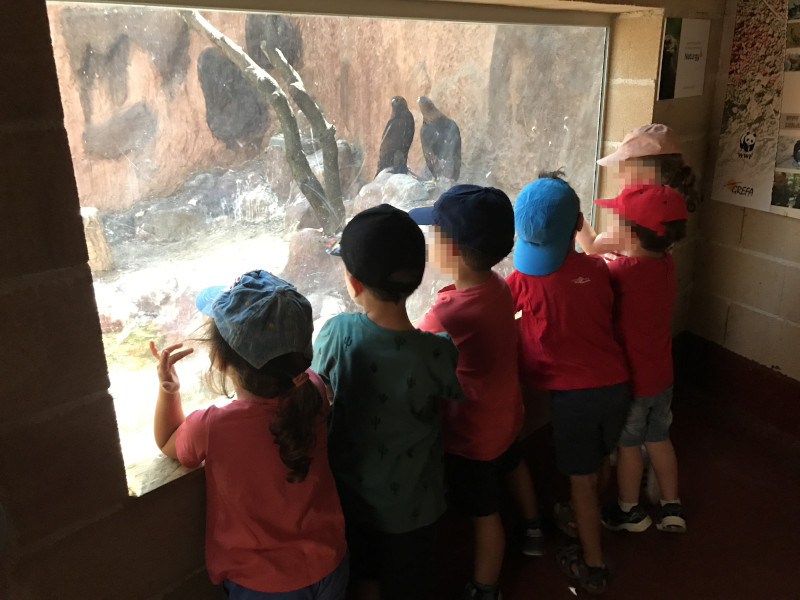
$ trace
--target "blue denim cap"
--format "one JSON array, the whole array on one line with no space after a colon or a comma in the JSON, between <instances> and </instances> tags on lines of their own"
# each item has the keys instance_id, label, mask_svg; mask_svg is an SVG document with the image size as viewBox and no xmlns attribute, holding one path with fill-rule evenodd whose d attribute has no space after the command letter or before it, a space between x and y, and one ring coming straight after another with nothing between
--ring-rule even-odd
<instances>
[{"instance_id":1,"label":"blue denim cap","mask_svg":"<svg viewBox=\"0 0 800 600\"><path fill-rule=\"evenodd\" d=\"M199 311L213 318L220 333L233 350L255 368L259 369L272 359L291 352L301 352L311 359L312 353L311 339L313 330L312 308L307 299L297 291L293 285L263 270L255 270L241 275L231 287L215 286L204 289L196 297L195 304Z\"/></svg>"},{"instance_id":2,"label":"blue denim cap","mask_svg":"<svg viewBox=\"0 0 800 600\"><path fill-rule=\"evenodd\" d=\"M572 244L572 237L580 211L580 203L576 193L565 181L555 178L540 178L525 186L517 197L514 208L514 218L517 237L513 258L514 267L521 272L530 275L546 275L555 271L563 264Z\"/></svg>"},{"instance_id":3,"label":"blue denim cap","mask_svg":"<svg viewBox=\"0 0 800 600\"><path fill-rule=\"evenodd\" d=\"M511 203L507 195L500 189L460 183L443 192L433 206L413 209L408 214L418 225L436 225L458 244L472 248L492 257L505 257L511 250L514 243L514 215Z\"/></svg>"}]
</instances>

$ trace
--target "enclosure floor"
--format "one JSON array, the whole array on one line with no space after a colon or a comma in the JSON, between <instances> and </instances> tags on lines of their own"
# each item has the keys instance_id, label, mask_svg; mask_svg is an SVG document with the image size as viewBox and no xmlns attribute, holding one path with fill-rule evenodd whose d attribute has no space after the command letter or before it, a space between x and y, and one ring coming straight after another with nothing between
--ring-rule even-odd
<instances>
[{"instance_id":1,"label":"enclosure floor","mask_svg":"<svg viewBox=\"0 0 800 600\"><path fill-rule=\"evenodd\" d=\"M725 401L691 386L678 384L675 394L673 436L680 468L680 491L689 530L683 535L661 533L652 525L645 533L603 532L604 553L612 574L607 592L600 597L616 600L686 600L703 599L748 600L792 600L800 598L800 512L796 503L800 497L800 442L762 426L740 414L719 408ZM575 583L561 574L555 559L557 548L567 541L561 533L556 534L548 520L546 556L538 558L524 557L510 545L501 578L504 600L566 600L590 596L575 587ZM471 531L468 521L449 514L443 520L440 541L436 600L453 600L470 575L471 565ZM526 441L526 455L546 514L554 498L561 499L566 491L565 482L555 473L549 430L547 426ZM614 497L616 486L613 478L607 494L609 500ZM509 509L506 521L510 530L513 517Z\"/></svg>"}]
</instances>

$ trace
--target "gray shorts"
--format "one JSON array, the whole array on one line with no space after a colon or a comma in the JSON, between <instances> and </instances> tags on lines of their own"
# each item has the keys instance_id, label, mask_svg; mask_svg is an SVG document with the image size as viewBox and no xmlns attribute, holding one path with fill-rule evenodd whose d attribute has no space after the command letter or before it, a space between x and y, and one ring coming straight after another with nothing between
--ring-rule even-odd
<instances>
[{"instance_id":1,"label":"gray shorts","mask_svg":"<svg viewBox=\"0 0 800 600\"><path fill-rule=\"evenodd\" d=\"M673 387L671 386L662 392L654 396L646 397L635 397L631 404L627 419L622 431L618 445L623 447L638 446L646 442L660 442L669 439L669 431L673 418L671 410L671 405L673 394Z\"/></svg>"}]
</instances>

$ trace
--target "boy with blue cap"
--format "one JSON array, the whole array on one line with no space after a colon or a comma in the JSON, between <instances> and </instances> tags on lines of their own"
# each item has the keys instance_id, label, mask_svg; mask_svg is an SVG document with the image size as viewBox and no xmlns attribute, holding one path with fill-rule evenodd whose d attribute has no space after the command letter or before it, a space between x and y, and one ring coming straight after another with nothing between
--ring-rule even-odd
<instances>
[{"instance_id":1,"label":"boy with blue cap","mask_svg":"<svg viewBox=\"0 0 800 600\"><path fill-rule=\"evenodd\" d=\"M541 528L535 496L528 469L516 440L522 427L524 411L519 383L515 321L512 298L507 283L492 268L511 251L514 241L514 218L511 203L506 194L498 189L473 185L457 185L444 192L432 207L412 209L408 215L419 224L430 226L432 235L428 245L431 263L455 282L439 291L436 301L417 324L420 329L437 333L447 332L459 350L457 374L466 399L461 403L444 403L442 423L445 449L445 465L451 505L472 517L475 530L475 559L473 578L465 589L463 599L495 600L500 597L498 581L505 550L505 534L500 516L502 489L507 482L520 505L524 519L523 553L534 556L543 554Z\"/></svg>"},{"instance_id":2,"label":"boy with blue cap","mask_svg":"<svg viewBox=\"0 0 800 600\"><path fill-rule=\"evenodd\" d=\"M521 190L514 209L517 240L514 255L514 272L507 278L520 319L520 368L522 381L531 387L551 391L551 417L558 468L570 478L572 508L581 545L568 546L559 551L558 558L562 570L590 593L600 593L606 589L608 574L602 555L598 485L602 468L607 466L607 457L615 447L625 421L630 402L627 367L623 352L615 340L612 320L614 298L608 268L602 258L574 252L575 235L584 224L577 194L557 173L545 173Z\"/></svg>"},{"instance_id":3,"label":"boy with blue cap","mask_svg":"<svg viewBox=\"0 0 800 600\"><path fill-rule=\"evenodd\" d=\"M314 368L331 387L334 396L329 427L329 457L344 511L351 562L352 596L358 600L379 596L382 600L423 600L431 596L434 562L435 524L445 509L442 435L440 420L440 401L461 399L462 395L456 374L457 351L450 339L414 329L406 310L406 299L421 283L425 266L425 239L418 226L403 211L384 203L356 214L344 229L338 249L345 265L346 284L351 298L364 309L364 313L341 313L325 323L314 344Z\"/></svg>"}]
</instances>

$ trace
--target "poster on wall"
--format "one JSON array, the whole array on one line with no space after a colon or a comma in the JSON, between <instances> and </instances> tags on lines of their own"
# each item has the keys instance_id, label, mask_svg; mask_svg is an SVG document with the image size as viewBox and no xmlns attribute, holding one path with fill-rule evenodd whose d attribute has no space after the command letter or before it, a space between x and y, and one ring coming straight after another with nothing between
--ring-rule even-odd
<instances>
[{"instance_id":1,"label":"poster on wall","mask_svg":"<svg viewBox=\"0 0 800 600\"><path fill-rule=\"evenodd\" d=\"M776 156L770 211L800 218L800 0L788 0L788 18L786 32L786 48L784 62L784 77Z\"/></svg>"},{"instance_id":2,"label":"poster on wall","mask_svg":"<svg viewBox=\"0 0 800 600\"><path fill-rule=\"evenodd\" d=\"M712 190L712 199L761 210L772 210L773 184L778 176L775 168L781 127L781 97L784 81L784 60L786 56L786 35L789 12L793 9L787 7L787 0L738 0L732 43L731 56L715 174ZM787 175L787 182L790 186L800 181Z\"/></svg>"},{"instance_id":3,"label":"poster on wall","mask_svg":"<svg viewBox=\"0 0 800 600\"><path fill-rule=\"evenodd\" d=\"M703 89L710 28L710 21L697 19L666 18L661 63L658 100L662 100L702 95Z\"/></svg>"}]
</instances>

